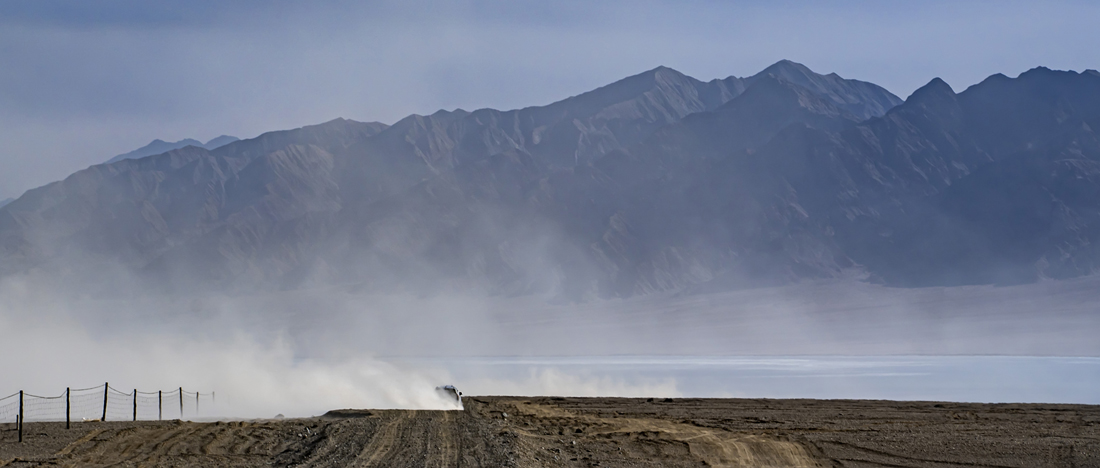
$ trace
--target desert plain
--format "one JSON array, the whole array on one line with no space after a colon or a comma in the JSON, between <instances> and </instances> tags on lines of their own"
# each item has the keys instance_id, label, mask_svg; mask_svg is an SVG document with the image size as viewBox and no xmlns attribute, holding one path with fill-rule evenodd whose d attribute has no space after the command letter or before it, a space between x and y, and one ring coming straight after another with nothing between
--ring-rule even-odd
<instances>
[{"instance_id":1,"label":"desert plain","mask_svg":"<svg viewBox=\"0 0 1100 468\"><path fill-rule=\"evenodd\" d=\"M1100 467L1100 406L1061 404L994 404L868 400L501 397L466 397L463 411L338 409L313 418L208 421L81 422L66 430L63 423L26 423L23 443L17 442L14 424L0 426L0 466L127 467L315 467L378 466L469 467L813 467Z\"/></svg>"}]
</instances>

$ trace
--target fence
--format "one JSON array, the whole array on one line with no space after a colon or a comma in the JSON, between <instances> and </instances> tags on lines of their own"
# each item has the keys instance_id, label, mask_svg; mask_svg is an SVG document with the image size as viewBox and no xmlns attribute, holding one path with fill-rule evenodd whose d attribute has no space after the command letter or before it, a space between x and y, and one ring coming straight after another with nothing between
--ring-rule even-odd
<instances>
[{"instance_id":1,"label":"fence","mask_svg":"<svg viewBox=\"0 0 1100 468\"><path fill-rule=\"evenodd\" d=\"M135 389L130 392L121 392L106 383L96 387L77 389L68 388L59 396L38 396L20 391L0 399L0 423L15 423L22 442L23 422L57 422L64 421L68 429L73 421L125 421L179 419L198 415L205 399L208 406L216 402L215 393L189 392L179 388L170 391L142 392Z\"/></svg>"}]
</instances>

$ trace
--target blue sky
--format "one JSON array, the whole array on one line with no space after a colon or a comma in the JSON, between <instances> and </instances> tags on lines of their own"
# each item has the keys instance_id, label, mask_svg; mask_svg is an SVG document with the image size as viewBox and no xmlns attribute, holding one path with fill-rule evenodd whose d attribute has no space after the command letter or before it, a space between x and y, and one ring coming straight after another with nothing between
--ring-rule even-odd
<instances>
[{"instance_id":1,"label":"blue sky","mask_svg":"<svg viewBox=\"0 0 1100 468\"><path fill-rule=\"evenodd\" d=\"M700 79L750 75L783 58L803 63L816 71L876 82L903 98L934 77L942 77L958 91L996 72L1014 76L1035 66L1077 70L1100 67L1100 29L1095 27L1100 5L1082 1L1021 2L873 1L775 2L609 0L600 2L562 1L343 2L339 1L98 1L0 0L0 200L158 139L175 140L187 137L206 140L224 133L249 138L264 131L296 127L341 117L390 123L410 113L429 113L440 108L512 108L549 103L663 64Z\"/></svg>"}]
</instances>

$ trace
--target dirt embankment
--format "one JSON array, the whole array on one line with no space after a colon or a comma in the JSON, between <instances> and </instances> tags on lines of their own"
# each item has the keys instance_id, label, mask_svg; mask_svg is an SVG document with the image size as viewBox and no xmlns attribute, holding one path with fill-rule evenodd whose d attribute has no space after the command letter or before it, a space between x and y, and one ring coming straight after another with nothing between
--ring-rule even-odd
<instances>
[{"instance_id":1,"label":"dirt embankment","mask_svg":"<svg viewBox=\"0 0 1100 468\"><path fill-rule=\"evenodd\" d=\"M67 431L62 423L27 423L24 443L18 443L12 425L0 426L0 466L135 466L227 467L290 466L559 467L686 467L690 466L761 467L1100 467L1100 407L1080 405L991 405L920 402L861 401L476 397L467 399L465 412L342 410L319 418L196 423L174 421L79 423Z\"/></svg>"}]
</instances>

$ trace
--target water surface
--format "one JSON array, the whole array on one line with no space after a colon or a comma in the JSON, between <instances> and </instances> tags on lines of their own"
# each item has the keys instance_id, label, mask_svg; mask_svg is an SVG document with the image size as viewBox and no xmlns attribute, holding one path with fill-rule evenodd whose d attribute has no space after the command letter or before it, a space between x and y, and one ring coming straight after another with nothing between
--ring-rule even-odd
<instances>
[{"instance_id":1,"label":"water surface","mask_svg":"<svg viewBox=\"0 0 1100 468\"><path fill-rule=\"evenodd\" d=\"M721 397L922 400L970 402L1100 403L1100 358L1086 357L976 356L763 356L741 357L711 356L624 356L572 357L500 357L416 358L398 360L401 364L444 368L455 383L468 394L500 394L500 388L538 391L540 387L580 396L643 396L646 389L688 397ZM571 383L577 388L570 393Z\"/></svg>"}]
</instances>

